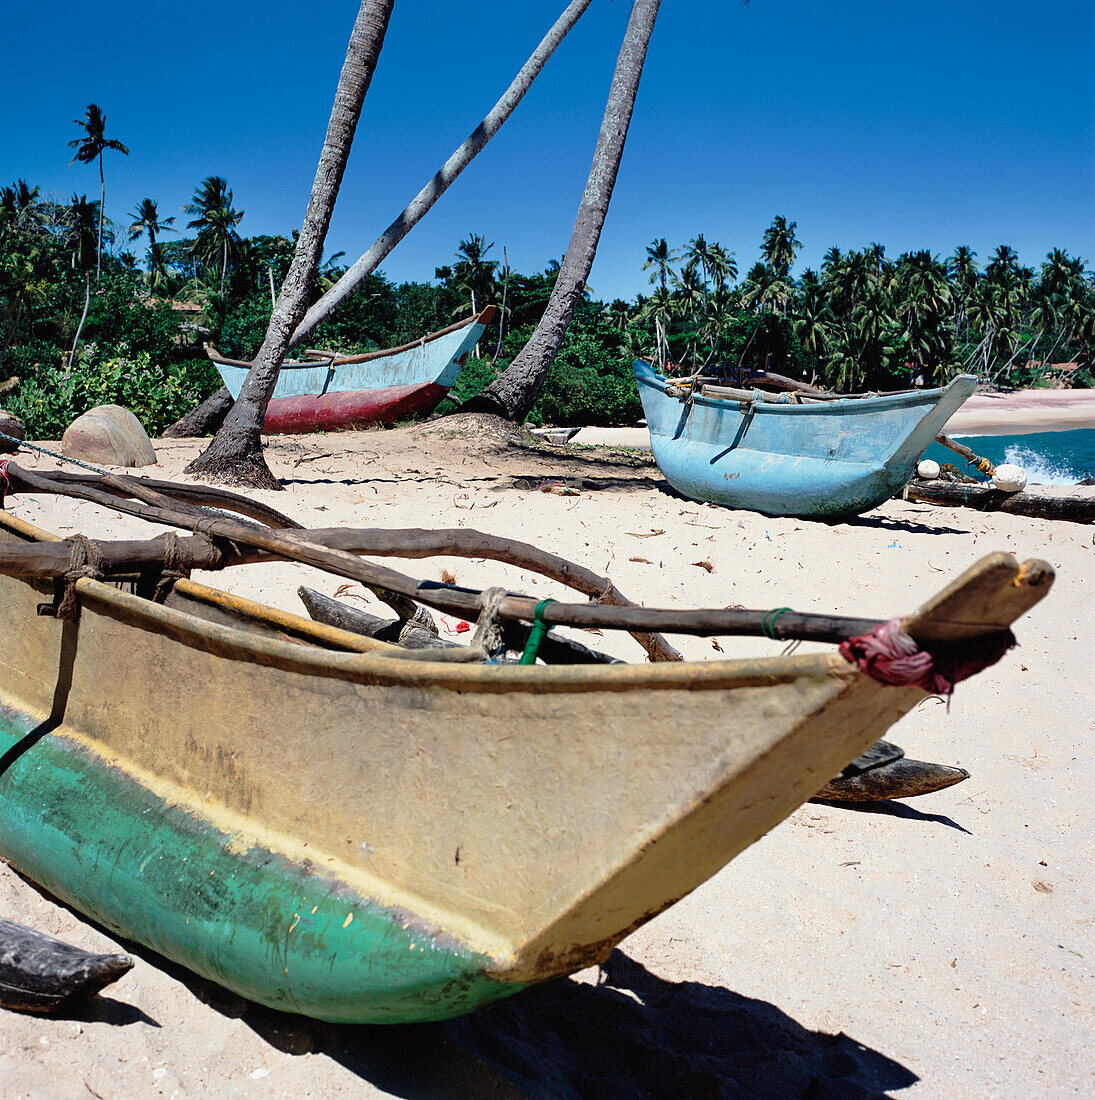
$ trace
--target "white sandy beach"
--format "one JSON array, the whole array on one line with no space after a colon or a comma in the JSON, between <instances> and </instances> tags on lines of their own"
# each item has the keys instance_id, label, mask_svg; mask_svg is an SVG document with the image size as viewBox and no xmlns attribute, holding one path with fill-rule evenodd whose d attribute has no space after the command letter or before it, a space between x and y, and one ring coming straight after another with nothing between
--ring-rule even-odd
<instances>
[{"instance_id":1,"label":"white sandy beach","mask_svg":"<svg viewBox=\"0 0 1095 1100\"><path fill-rule=\"evenodd\" d=\"M1053 592L1014 626L1020 645L999 664L958 687L950 706L928 698L887 735L917 758L961 765L972 777L954 788L905 804L862 811L808 803L687 898L622 942L604 974L588 970L451 1024L380 1028L326 1026L257 1008L139 950L135 969L83 1013L54 1019L0 1012L0 1080L4 1097L683 1096L898 1096L918 1100L1093 1096L1092 960L1095 956L1091 738L1094 733L1092 527L894 501L855 521L833 525L729 510L679 499L651 465L610 466L602 453L572 446L523 450L453 433L442 421L413 429L272 439L266 456L288 491L258 495L308 526L469 527L532 541L608 575L625 594L651 606L780 607L885 617L909 611L985 552L1046 558L1058 572ZM116 941L0 865L0 914L87 947L109 950ZM10 511L49 530L106 537L154 530L73 500L20 495L7 500ZM342 582L298 565L270 565L215 576L213 584L299 612L295 589L303 582L331 594ZM402 563L405 572L434 579L447 567L459 583L561 595L552 584L488 562L435 560ZM1008 402L1007 431L1049 416L1060 427L1081 407L1091 427L1095 394L1069 391L1049 406ZM200 442L157 441L159 464L140 473L176 479ZM948 431L982 432L1001 415L992 399L975 397ZM777 653L779 644L760 639L723 639L726 655ZM710 639L672 638L689 659L718 658ZM603 637L593 643L635 661L643 654L628 637ZM553 478L580 490L571 497L536 490ZM23 453L15 460L33 469L55 468L55 461Z\"/></svg>"}]
</instances>

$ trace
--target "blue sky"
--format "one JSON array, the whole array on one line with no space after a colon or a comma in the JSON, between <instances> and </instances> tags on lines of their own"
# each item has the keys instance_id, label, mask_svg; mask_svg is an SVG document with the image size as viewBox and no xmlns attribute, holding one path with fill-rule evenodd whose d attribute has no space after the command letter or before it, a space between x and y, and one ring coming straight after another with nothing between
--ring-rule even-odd
<instances>
[{"instance_id":1,"label":"blue sky","mask_svg":"<svg viewBox=\"0 0 1095 1100\"><path fill-rule=\"evenodd\" d=\"M645 247L658 236L678 247L699 232L735 251L743 273L756 258L763 231L777 212L796 222L804 247L796 270L817 265L830 244L845 250L879 240L891 255L921 247L944 257L963 242L985 257L1002 242L1033 266L1055 245L1095 265L1095 4L1090 0L752 0L664 0L656 28L619 178L589 285L604 300L646 290ZM193 0L183 8L116 1L102 6L57 0L49 4L8 6L0 78L0 184L22 177L58 198L99 192L95 167L68 164L75 120L94 101L107 113L108 133L130 146L130 156L107 155L107 216L121 222L145 195L158 201L161 215L176 214L205 175L225 175L245 216L243 234L288 233L302 219L357 1ZM398 0L361 121L327 246L353 259L366 248L490 108L564 5L564 0ZM625 0L595 0L502 131L382 267L394 279L429 279L469 232L481 233L521 271L541 269L566 249L630 4Z\"/></svg>"}]
</instances>

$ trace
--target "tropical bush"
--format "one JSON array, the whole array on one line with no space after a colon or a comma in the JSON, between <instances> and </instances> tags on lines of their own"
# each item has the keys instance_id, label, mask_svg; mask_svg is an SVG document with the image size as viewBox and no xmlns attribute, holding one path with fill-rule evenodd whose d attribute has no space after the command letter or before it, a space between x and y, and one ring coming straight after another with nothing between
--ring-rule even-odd
<instances>
[{"instance_id":1,"label":"tropical bush","mask_svg":"<svg viewBox=\"0 0 1095 1100\"><path fill-rule=\"evenodd\" d=\"M123 342L117 348L101 352L96 344L85 345L82 356L70 371L53 366L40 369L34 377L24 380L8 402L8 409L24 420L29 438L57 439L75 418L91 408L106 404L117 404L131 410L151 436L160 435L163 429L192 409L219 386L220 380L211 364L198 360L158 367L145 349L132 350Z\"/></svg>"},{"instance_id":2,"label":"tropical bush","mask_svg":"<svg viewBox=\"0 0 1095 1100\"><path fill-rule=\"evenodd\" d=\"M959 245L946 260L921 249L890 258L881 243L846 252L830 248L817 271L790 274L801 246L794 223L778 215L764 234L757 261L739 272L735 254L698 235L677 250L660 238L645 250L651 287L631 301L598 302L587 288L528 420L532 422L622 424L642 415L631 371L634 357L649 358L667 373L701 373L747 384L751 372L770 370L839 390L903 388L916 378L939 383L965 369L998 386L1046 385L1054 363L1078 362L1066 377L1071 384L1091 385L1095 360L1095 278L1082 261L1055 247L1037 267L1024 267L1014 249L1000 244L981 266L969 247ZM0 382L14 374L21 382L4 400L35 436L55 436L81 411L103 401L126 405L154 435L220 385L199 346L206 339L231 358L252 359L263 341L271 312L271 285L280 286L291 264L296 234L240 237L242 214L225 179L211 175L199 184L186 208L188 236L166 237L175 218L161 218L153 199L141 200L127 227L103 218L99 203L77 193L67 203L48 199L23 179L0 189ZM556 282L558 262L530 274L506 269L491 257L495 244L470 233L426 280L395 284L379 272L370 276L309 339L310 346L353 352L407 343L493 303L500 310L440 411L450 411L494 380L518 355L536 328ZM81 140L94 160L103 148L119 150L102 135L103 117L90 107ZM313 301L344 272L338 253L319 265ZM104 242L148 240L143 263L126 251L98 253L99 228ZM75 344L75 367L64 369Z\"/></svg>"}]
</instances>

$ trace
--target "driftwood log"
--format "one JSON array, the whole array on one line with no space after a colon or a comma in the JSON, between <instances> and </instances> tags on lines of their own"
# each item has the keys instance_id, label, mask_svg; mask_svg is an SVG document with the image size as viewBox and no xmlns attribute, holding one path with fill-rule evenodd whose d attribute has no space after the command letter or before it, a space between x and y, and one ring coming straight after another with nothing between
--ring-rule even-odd
<instances>
[{"instance_id":1,"label":"driftwood log","mask_svg":"<svg viewBox=\"0 0 1095 1100\"><path fill-rule=\"evenodd\" d=\"M296 592L313 620L351 632L413 649L443 649L460 648L459 643L443 638L427 629L412 625L406 618L386 619L349 605L302 585Z\"/></svg>"},{"instance_id":2,"label":"driftwood log","mask_svg":"<svg viewBox=\"0 0 1095 1100\"><path fill-rule=\"evenodd\" d=\"M0 919L0 1006L21 1011L47 1013L92 996L130 970L135 961L127 954L95 954L73 947L60 940L11 921Z\"/></svg>"},{"instance_id":3,"label":"driftwood log","mask_svg":"<svg viewBox=\"0 0 1095 1100\"><path fill-rule=\"evenodd\" d=\"M935 436L935 441L966 459L968 464L976 468L990 477L995 473L995 467L989 460L977 455L973 450L942 433Z\"/></svg>"},{"instance_id":4,"label":"driftwood log","mask_svg":"<svg viewBox=\"0 0 1095 1100\"><path fill-rule=\"evenodd\" d=\"M100 475L76 472L51 471L46 477L61 486L80 486L104 491L121 500L132 498L149 502L197 506L238 513L275 529L302 528L301 524L268 505L243 495L206 485L165 481L152 478L115 474ZM25 491L30 487L18 479L18 466L12 466L11 492ZM148 495L155 491L155 498Z\"/></svg>"},{"instance_id":5,"label":"driftwood log","mask_svg":"<svg viewBox=\"0 0 1095 1100\"><path fill-rule=\"evenodd\" d=\"M294 560L372 586L382 587L443 611L471 617L478 616L480 592L419 581L384 567L358 561L345 547L346 532L332 531L324 542L287 532L283 534L248 525L214 513L202 513L173 501L164 507L165 493L142 487L140 479L103 475L96 481L69 482L27 471L9 462L7 477L15 490L59 493L85 499L152 521L198 532L285 560ZM609 580L581 566L524 543L457 528L437 540L438 532L415 532L416 538L387 538L394 532L373 532L379 538L366 549L349 538L353 552L412 557L446 555L497 559L545 575L596 600L598 605L638 611ZM681 660L681 656L660 634L623 624L654 660ZM533 620L536 603L532 598L507 596L499 612L503 618ZM246 549L233 560L222 554L220 564L192 564L190 568L216 568L247 560ZM116 492L129 491L151 502L135 504L111 495L102 485ZM542 618L546 623L558 607L571 605L552 604ZM571 623L567 625L593 626L597 623Z\"/></svg>"},{"instance_id":6,"label":"driftwood log","mask_svg":"<svg viewBox=\"0 0 1095 1100\"><path fill-rule=\"evenodd\" d=\"M996 511L1039 518L1089 524L1095 521L1095 494L1060 496L1025 491L1012 493L982 485L913 480L903 491L903 499L945 506L968 507L983 511Z\"/></svg>"}]
</instances>

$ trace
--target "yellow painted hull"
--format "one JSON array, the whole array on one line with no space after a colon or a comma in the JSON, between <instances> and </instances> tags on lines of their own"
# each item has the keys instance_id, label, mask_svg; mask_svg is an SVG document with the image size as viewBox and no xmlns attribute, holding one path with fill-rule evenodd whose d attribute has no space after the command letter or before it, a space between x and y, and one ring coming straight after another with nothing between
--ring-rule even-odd
<instances>
[{"instance_id":1,"label":"yellow painted hull","mask_svg":"<svg viewBox=\"0 0 1095 1100\"><path fill-rule=\"evenodd\" d=\"M597 962L630 931L696 887L804 802L924 696L919 688L882 687L835 654L636 666L474 666L400 660L388 646L182 581L164 607L91 579L77 582L82 607L76 625L35 613L53 588L0 576L0 707L46 725L46 740L92 758L152 799L150 814L179 812L220 838L226 854L264 852L309 884L387 914L394 933L419 936L419 949L456 952L490 988L489 993L416 1013L324 1008L322 993L310 1000L269 994L215 967L212 976L261 1000L336 1019L407 1019L452 1014L527 984ZM1005 590L1021 572L1011 559L996 556L997 617L1006 625L1016 613ZM267 918L288 947L302 918L289 899ZM67 900L126 933L126 917L77 894ZM49 538L0 511L0 538ZM57 890L62 873L31 865L22 869ZM201 940L175 952L200 971ZM962 594L958 591L922 614L924 623ZM237 899L227 896L221 924L230 927ZM39 751L40 742L24 749L22 767ZM993 601L976 613L991 624Z\"/></svg>"}]
</instances>

